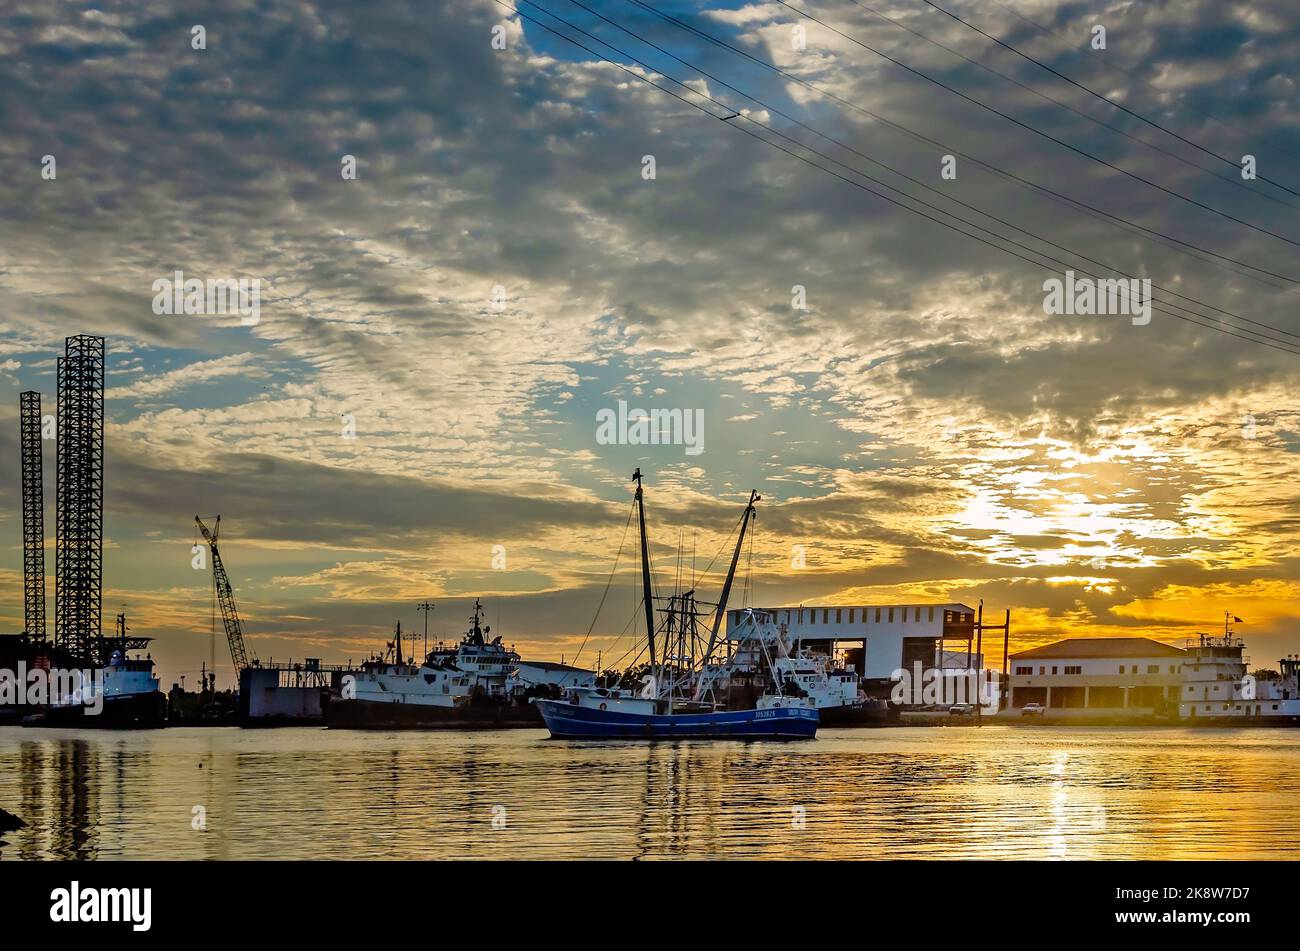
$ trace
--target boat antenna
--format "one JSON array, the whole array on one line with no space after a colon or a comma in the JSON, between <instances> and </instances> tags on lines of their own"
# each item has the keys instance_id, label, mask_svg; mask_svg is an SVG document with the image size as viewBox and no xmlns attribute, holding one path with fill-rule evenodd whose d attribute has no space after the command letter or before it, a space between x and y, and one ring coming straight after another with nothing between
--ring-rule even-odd
<instances>
[{"instance_id":1,"label":"boat antenna","mask_svg":"<svg viewBox=\"0 0 1300 951\"><path fill-rule=\"evenodd\" d=\"M427 662L428 652L428 617L430 612L434 610L436 606L426 598L424 601L417 605L417 609L424 612L424 653Z\"/></svg>"},{"instance_id":2,"label":"boat antenna","mask_svg":"<svg viewBox=\"0 0 1300 951\"><path fill-rule=\"evenodd\" d=\"M472 619L472 634L475 641L480 644L486 644L486 639L481 624L483 611L482 613L481 599L476 597L474 608L474 613ZM490 626L488 630L490 633Z\"/></svg>"},{"instance_id":3,"label":"boat antenna","mask_svg":"<svg viewBox=\"0 0 1300 951\"><path fill-rule=\"evenodd\" d=\"M639 519L642 572L642 594L647 628L648 650L652 675L657 683L657 669L654 633L654 612L647 532L643 497L642 474L639 466L631 476L636 482L635 500L637 504Z\"/></svg>"}]
</instances>

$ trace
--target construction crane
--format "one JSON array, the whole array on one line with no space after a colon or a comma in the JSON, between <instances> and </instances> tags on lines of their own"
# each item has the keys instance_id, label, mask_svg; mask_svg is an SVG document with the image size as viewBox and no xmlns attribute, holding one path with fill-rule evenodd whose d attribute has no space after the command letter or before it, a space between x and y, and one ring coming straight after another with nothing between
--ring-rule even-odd
<instances>
[{"instance_id":1,"label":"construction crane","mask_svg":"<svg viewBox=\"0 0 1300 951\"><path fill-rule=\"evenodd\" d=\"M244 639L232 587L220 556L217 541L220 525L220 516L216 515L212 531L210 530L196 514L195 520L211 552L214 586L221 610L225 630L237 679L243 670L251 666L248 651Z\"/></svg>"}]
</instances>

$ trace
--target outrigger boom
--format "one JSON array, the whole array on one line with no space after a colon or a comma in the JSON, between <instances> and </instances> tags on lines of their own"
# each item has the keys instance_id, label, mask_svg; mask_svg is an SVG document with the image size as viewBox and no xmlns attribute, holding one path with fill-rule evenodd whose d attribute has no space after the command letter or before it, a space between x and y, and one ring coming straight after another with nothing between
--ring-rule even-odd
<instances>
[{"instance_id":1,"label":"outrigger boom","mask_svg":"<svg viewBox=\"0 0 1300 951\"><path fill-rule=\"evenodd\" d=\"M624 738L790 739L815 737L820 715L813 704L777 693L763 695L755 709L722 711L701 699L706 682L701 673L714 652L747 530L761 496L752 489L741 522L735 549L716 609L701 666L695 670L694 650L686 651L687 637L697 637L695 590L669 596L664 644L655 645L655 611L641 469L637 468L632 477L636 484L635 499L639 516L643 598L651 674L647 690L637 693L628 689L603 687L572 689L565 700L536 700L536 704L553 737L572 739ZM688 673L697 679L692 697L678 696L677 689L687 682L682 669L689 662Z\"/></svg>"}]
</instances>

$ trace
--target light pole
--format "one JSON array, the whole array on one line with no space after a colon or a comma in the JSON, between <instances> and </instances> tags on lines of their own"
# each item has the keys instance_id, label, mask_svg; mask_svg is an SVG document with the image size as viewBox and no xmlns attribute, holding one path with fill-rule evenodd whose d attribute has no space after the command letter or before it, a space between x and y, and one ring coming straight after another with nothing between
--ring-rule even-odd
<instances>
[{"instance_id":1,"label":"light pole","mask_svg":"<svg viewBox=\"0 0 1300 951\"><path fill-rule=\"evenodd\" d=\"M417 609L424 612L424 656L427 661L428 655L428 619L429 613L435 609L435 605L427 599L417 605Z\"/></svg>"}]
</instances>

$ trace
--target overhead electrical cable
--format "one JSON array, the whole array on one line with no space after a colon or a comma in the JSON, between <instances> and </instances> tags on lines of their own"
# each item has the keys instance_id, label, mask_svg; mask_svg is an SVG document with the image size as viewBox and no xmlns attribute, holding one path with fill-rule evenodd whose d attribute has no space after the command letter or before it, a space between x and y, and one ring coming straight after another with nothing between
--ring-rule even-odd
<instances>
[{"instance_id":1,"label":"overhead electrical cable","mask_svg":"<svg viewBox=\"0 0 1300 951\"><path fill-rule=\"evenodd\" d=\"M881 12L860 0L848 0L854 5L922 40L992 75L996 76L1038 98L1061 107L1091 123L1110 130L1136 143L1175 160L1180 163L1216 178L1254 197L1300 211L1300 207L1284 199L1248 186L1239 175L1230 176L1207 168L1176 153L1131 133L1124 129L1093 116L1065 102L1044 93L1034 87L973 58L914 29L897 19Z\"/></svg>"},{"instance_id":2,"label":"overhead electrical cable","mask_svg":"<svg viewBox=\"0 0 1300 951\"><path fill-rule=\"evenodd\" d=\"M1061 72L1050 65L1026 53L930 0L921 0L927 5L1021 57L1115 108L1201 152L1240 170L1239 162L1212 150L1151 119ZM1296 197L1300 197L1300 192L1257 172L1257 180L1266 182Z\"/></svg>"},{"instance_id":3,"label":"overhead electrical cable","mask_svg":"<svg viewBox=\"0 0 1300 951\"><path fill-rule=\"evenodd\" d=\"M965 93L953 86L905 63L865 43L785 0L773 0L779 4L866 50L976 106L1013 124L1094 162L1170 196L1254 231L1299 248L1300 242L1284 235L1248 221L1140 175L1040 129Z\"/></svg>"},{"instance_id":4,"label":"overhead electrical cable","mask_svg":"<svg viewBox=\"0 0 1300 951\"><path fill-rule=\"evenodd\" d=\"M642 0L627 0L635 5L700 37L816 93L881 123L903 134L962 158L1004 179L1016 182L1036 192L1088 214L1104 218L1121 227L1141 232L1157 240L1161 239L1211 257L1294 285L1300 282L1297 278L1276 272L1195 244L1118 216L1069 196L988 162L948 144L916 131L793 74L670 14L661 11ZM1260 281L1258 277L1249 276L1253 280ZM1278 286L1263 280L1269 286Z\"/></svg>"},{"instance_id":5,"label":"overhead electrical cable","mask_svg":"<svg viewBox=\"0 0 1300 951\"><path fill-rule=\"evenodd\" d=\"M1008 220L946 193L835 138L826 134L758 97L739 88L662 47L633 30L592 9L579 0L567 0L573 5L589 13L637 40L750 101L824 139L829 142L943 198L969 209L1061 251L1117 273L1124 273L1122 268L1087 256L1081 252L1054 242ZM1230 317L1300 340L1300 335L1215 306L1201 300L1183 295L1153 282L1152 286L1166 294ZM944 214L950 213L835 160L784 134L770 125L763 127L875 183L900 193ZM645 68L650 68L647 64L596 37L598 42L638 63ZM686 88L691 88L671 77L666 77ZM965 219L957 218L976 227L983 227ZM569 26L567 21L554 17ZM519 0L531 4L533 0ZM1208 315L1198 314L1209 319Z\"/></svg>"},{"instance_id":6,"label":"overhead electrical cable","mask_svg":"<svg viewBox=\"0 0 1300 951\"><path fill-rule=\"evenodd\" d=\"M1300 156L1255 133L1250 132L1221 117L1185 104L1185 109L1240 136L1252 138L1278 153L1294 160L1300 161ZM988 0L1044 35L1053 38L1058 48L1070 54L1077 54L1080 50L1068 41L1063 34L1024 15L999 0ZM1102 57L1093 57L1091 61L1106 69L1122 73L1162 98L1176 95L1173 91L1156 86L1141 76L1114 61L1112 56Z\"/></svg>"},{"instance_id":7,"label":"overhead electrical cable","mask_svg":"<svg viewBox=\"0 0 1300 951\"><path fill-rule=\"evenodd\" d=\"M737 123L727 121L727 125L794 158L888 202L1040 268L1051 269L1039 257L1058 264L1064 263L1040 251L1030 248L978 225L971 225L996 240L990 240L928 214L839 173L752 131ZM642 82L655 88L710 117L718 120L740 117L715 113L580 42L501 0L493 0L498 4ZM1300 355L1300 350L1289 349L1285 344L1271 342L1256 331L1240 328L1245 333L1237 333L1217 324L1208 324L1165 308L1179 306L1163 301L1152 301L1152 310L1234 337L1282 352ZM657 72L627 53L547 10L533 0L518 0L543 11L546 15L594 41L637 63L651 72ZM670 77L665 76L688 92L712 103L728 113L732 112L726 105ZM797 146L843 167L848 167L801 143L795 142ZM778 131L746 117L742 117L761 128L789 139ZM998 242L1020 247L1037 257L1028 257ZM899 192L911 201L931 207L922 200ZM952 213L936 209L941 214L968 223ZM1074 268L1082 273L1097 277L1085 268ZM849 167L850 172L865 177L869 176ZM1213 319L1192 311L1198 317ZM1157 308L1156 302L1166 306Z\"/></svg>"}]
</instances>

